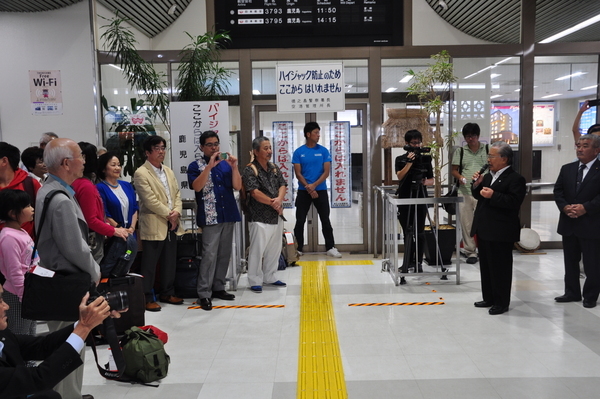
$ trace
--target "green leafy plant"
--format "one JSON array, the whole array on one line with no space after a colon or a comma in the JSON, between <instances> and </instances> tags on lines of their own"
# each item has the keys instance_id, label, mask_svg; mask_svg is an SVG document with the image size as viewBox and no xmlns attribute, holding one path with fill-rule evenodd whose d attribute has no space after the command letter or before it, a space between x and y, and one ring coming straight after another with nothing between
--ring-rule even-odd
<instances>
[{"instance_id":1,"label":"green leafy plant","mask_svg":"<svg viewBox=\"0 0 600 399\"><path fill-rule=\"evenodd\" d=\"M128 27L123 26L123 23L130 19L120 16L117 10L115 17L108 19L101 16L105 20L109 21L108 25L104 25L105 31L101 36L104 48L115 56L115 64L119 65L127 82L131 88L135 88L145 96L145 103L167 128L169 130L168 116L169 102L167 77L165 73L156 71L152 63L146 61L140 56L135 47L137 43L134 35Z\"/></svg>"},{"instance_id":2,"label":"green leafy plant","mask_svg":"<svg viewBox=\"0 0 600 399\"><path fill-rule=\"evenodd\" d=\"M432 150L432 157L434 161L434 177L435 181L434 192L435 197L441 197L442 171L444 165L443 160L444 149L448 148L448 142L445 142L441 131L441 115L448 100L450 100L450 92L451 84L457 81L458 78L454 75L453 65L450 61L450 55L445 49L439 53L432 55L431 58L434 62L427 68L418 72L411 70L407 71L408 74L413 76L412 83L408 88L409 95L415 95L419 100L421 106L429 115L435 115L435 129L428 143ZM434 210L435 225L438 226L438 206L436 203ZM448 137L451 147L455 134Z\"/></svg>"},{"instance_id":3,"label":"green leafy plant","mask_svg":"<svg viewBox=\"0 0 600 399\"><path fill-rule=\"evenodd\" d=\"M227 78L231 76L231 72L219 65L220 57L220 50L231 40L229 35L225 32L219 32L215 33L209 32L194 37L187 32L186 33L192 42L183 48L180 54L182 56L181 63L179 67L179 82L177 86L178 96L178 101L216 100L227 93L228 83Z\"/></svg>"}]
</instances>

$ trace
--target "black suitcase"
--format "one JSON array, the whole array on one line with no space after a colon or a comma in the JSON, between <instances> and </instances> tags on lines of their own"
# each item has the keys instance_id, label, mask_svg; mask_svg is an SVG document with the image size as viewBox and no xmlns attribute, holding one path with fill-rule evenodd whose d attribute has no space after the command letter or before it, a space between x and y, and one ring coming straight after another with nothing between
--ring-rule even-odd
<instances>
[{"instance_id":1,"label":"black suitcase","mask_svg":"<svg viewBox=\"0 0 600 399\"><path fill-rule=\"evenodd\" d=\"M102 294L110 292L111 293L122 291L127 293L129 304L129 310L121 314L119 319L113 318L117 334L121 335L128 329L134 326L145 326L145 298L142 281L142 277L138 276L128 275L123 277L103 279L98 287L98 291Z\"/></svg>"},{"instance_id":2,"label":"black suitcase","mask_svg":"<svg viewBox=\"0 0 600 399\"><path fill-rule=\"evenodd\" d=\"M201 259L200 257L191 257L178 259L176 266L176 272L174 286L175 296L182 298L198 298L197 289L197 283L198 275Z\"/></svg>"},{"instance_id":3,"label":"black suitcase","mask_svg":"<svg viewBox=\"0 0 600 399\"><path fill-rule=\"evenodd\" d=\"M197 233L187 233L182 235L177 238L177 258L191 258L201 256L201 242L202 238L201 234Z\"/></svg>"}]
</instances>

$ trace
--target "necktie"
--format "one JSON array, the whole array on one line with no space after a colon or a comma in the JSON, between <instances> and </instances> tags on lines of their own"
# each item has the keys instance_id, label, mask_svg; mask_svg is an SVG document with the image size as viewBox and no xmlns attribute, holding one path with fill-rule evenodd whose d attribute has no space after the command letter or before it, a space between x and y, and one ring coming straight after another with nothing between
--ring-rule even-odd
<instances>
[{"instance_id":1,"label":"necktie","mask_svg":"<svg viewBox=\"0 0 600 399\"><path fill-rule=\"evenodd\" d=\"M576 187L577 191L578 191L581 185L581 183L583 179L583 173L586 167L586 164L583 164L579 166L576 183Z\"/></svg>"}]
</instances>

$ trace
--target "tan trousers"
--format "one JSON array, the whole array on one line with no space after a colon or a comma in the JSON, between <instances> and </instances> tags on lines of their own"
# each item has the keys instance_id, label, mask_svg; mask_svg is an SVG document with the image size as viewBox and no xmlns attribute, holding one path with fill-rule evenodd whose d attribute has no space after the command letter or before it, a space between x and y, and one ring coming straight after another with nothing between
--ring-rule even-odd
<instances>
[{"instance_id":1,"label":"tan trousers","mask_svg":"<svg viewBox=\"0 0 600 399\"><path fill-rule=\"evenodd\" d=\"M474 238L470 236L475 209L477 205L477 201L472 195L463 195L459 193L459 196L463 198L464 202L459 203L460 221L462 230L463 250L467 257L473 255L477 255L476 244Z\"/></svg>"}]
</instances>

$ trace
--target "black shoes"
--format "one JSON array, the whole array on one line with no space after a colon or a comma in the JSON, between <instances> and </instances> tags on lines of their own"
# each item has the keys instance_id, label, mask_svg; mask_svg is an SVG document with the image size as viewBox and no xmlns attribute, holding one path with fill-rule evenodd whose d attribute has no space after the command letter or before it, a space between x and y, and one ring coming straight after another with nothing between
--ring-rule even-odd
<instances>
[{"instance_id":1,"label":"black shoes","mask_svg":"<svg viewBox=\"0 0 600 399\"><path fill-rule=\"evenodd\" d=\"M211 311L213 307L212 304L212 302L210 298L200 298L199 301L198 301L201 308L206 311Z\"/></svg>"},{"instance_id":2,"label":"black shoes","mask_svg":"<svg viewBox=\"0 0 600 399\"><path fill-rule=\"evenodd\" d=\"M592 308L596 307L596 302L589 301L585 301L584 299L583 303L583 307L588 308Z\"/></svg>"},{"instance_id":3,"label":"black shoes","mask_svg":"<svg viewBox=\"0 0 600 399\"><path fill-rule=\"evenodd\" d=\"M554 298L556 302L563 303L572 302L576 302L581 301L581 298L577 299L567 295L563 295Z\"/></svg>"},{"instance_id":4,"label":"black shoes","mask_svg":"<svg viewBox=\"0 0 600 399\"><path fill-rule=\"evenodd\" d=\"M216 298L224 300L233 300L235 299L235 295L228 293L224 290L220 290L222 291L213 291L212 294L212 298Z\"/></svg>"},{"instance_id":5,"label":"black shoes","mask_svg":"<svg viewBox=\"0 0 600 399\"><path fill-rule=\"evenodd\" d=\"M491 315L496 315L504 313L508 311L509 309L508 307L504 307L495 305L491 307L488 312Z\"/></svg>"},{"instance_id":6,"label":"black shoes","mask_svg":"<svg viewBox=\"0 0 600 399\"><path fill-rule=\"evenodd\" d=\"M478 308L484 308L491 307L494 305L490 302L483 301L479 301L474 303L474 306Z\"/></svg>"}]
</instances>

